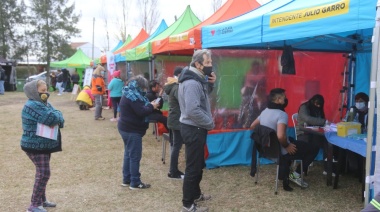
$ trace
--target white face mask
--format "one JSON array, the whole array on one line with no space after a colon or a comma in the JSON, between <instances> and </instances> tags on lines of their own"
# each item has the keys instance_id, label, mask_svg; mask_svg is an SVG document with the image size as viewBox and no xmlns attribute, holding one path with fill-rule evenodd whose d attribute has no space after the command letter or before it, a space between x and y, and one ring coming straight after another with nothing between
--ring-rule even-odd
<instances>
[{"instance_id":1,"label":"white face mask","mask_svg":"<svg viewBox=\"0 0 380 212\"><path fill-rule=\"evenodd\" d=\"M365 107L365 103L363 102L359 102L355 103L356 108L359 110L363 110Z\"/></svg>"}]
</instances>

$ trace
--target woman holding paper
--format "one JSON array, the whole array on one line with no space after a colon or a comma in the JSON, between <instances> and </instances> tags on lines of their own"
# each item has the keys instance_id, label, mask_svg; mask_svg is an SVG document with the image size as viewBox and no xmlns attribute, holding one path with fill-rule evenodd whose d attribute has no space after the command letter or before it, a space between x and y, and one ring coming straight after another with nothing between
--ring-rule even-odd
<instances>
[{"instance_id":1,"label":"woman holding paper","mask_svg":"<svg viewBox=\"0 0 380 212\"><path fill-rule=\"evenodd\" d=\"M25 84L24 91L28 99L22 111L22 124L23 132L21 140L21 147L34 164L36 168L36 172L34 186L30 205L27 211L34 212L45 212L44 207L55 207L57 204L47 201L45 192L47 183L50 177L50 161L51 153L62 151L61 146L61 137L59 128L63 128L64 123L64 119L61 112L57 110L47 102L49 95L45 81L41 80L35 80Z\"/></svg>"}]
</instances>

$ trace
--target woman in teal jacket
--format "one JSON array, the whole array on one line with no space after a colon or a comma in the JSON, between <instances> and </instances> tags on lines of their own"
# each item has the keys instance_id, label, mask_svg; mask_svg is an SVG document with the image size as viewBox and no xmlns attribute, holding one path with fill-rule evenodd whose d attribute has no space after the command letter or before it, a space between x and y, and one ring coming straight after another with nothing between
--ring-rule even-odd
<instances>
[{"instance_id":1,"label":"woman in teal jacket","mask_svg":"<svg viewBox=\"0 0 380 212\"><path fill-rule=\"evenodd\" d=\"M123 82L120 78L120 70L118 70L113 73L113 78L108 86L108 90L110 90L110 96L114 113L114 117L109 120L112 121L118 121L117 114L118 107L121 99L122 94L122 90L124 86L124 80Z\"/></svg>"},{"instance_id":2,"label":"woman in teal jacket","mask_svg":"<svg viewBox=\"0 0 380 212\"><path fill-rule=\"evenodd\" d=\"M64 119L61 112L57 110L47 102L49 95L45 81L41 80L35 80L25 84L24 88L24 92L28 98L28 99L22 111L22 124L23 132L21 140L21 149L26 152L27 155L34 164L36 168L36 172L34 186L30 205L27 211L34 212L45 212L44 207L55 207L57 204L47 201L45 192L47 183L50 177L50 163L51 153L61 151L61 137L59 129L63 127L64 123ZM58 134L56 138L48 138L37 135L37 125L40 124L50 127L58 126Z\"/></svg>"}]
</instances>

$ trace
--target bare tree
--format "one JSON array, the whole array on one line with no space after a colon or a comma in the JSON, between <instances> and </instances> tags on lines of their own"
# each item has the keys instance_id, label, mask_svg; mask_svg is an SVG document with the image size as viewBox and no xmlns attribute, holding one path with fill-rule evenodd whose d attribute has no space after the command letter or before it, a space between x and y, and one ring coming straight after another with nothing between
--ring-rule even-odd
<instances>
[{"instance_id":1,"label":"bare tree","mask_svg":"<svg viewBox=\"0 0 380 212\"><path fill-rule=\"evenodd\" d=\"M108 20L107 5L105 2L105 0L103 0L102 3L102 7L100 8L101 12L102 20L103 18L104 25L106 36L106 44L105 51L109 51L110 47L109 49L109 37Z\"/></svg>"},{"instance_id":2,"label":"bare tree","mask_svg":"<svg viewBox=\"0 0 380 212\"><path fill-rule=\"evenodd\" d=\"M214 13L222 6L223 1L221 0L212 0L211 3L212 9Z\"/></svg>"},{"instance_id":3,"label":"bare tree","mask_svg":"<svg viewBox=\"0 0 380 212\"><path fill-rule=\"evenodd\" d=\"M150 34L155 26L157 25L159 17L158 4L158 0L139 0L138 2L137 0L138 8L140 8L140 19L141 27L145 29L148 34Z\"/></svg>"}]
</instances>

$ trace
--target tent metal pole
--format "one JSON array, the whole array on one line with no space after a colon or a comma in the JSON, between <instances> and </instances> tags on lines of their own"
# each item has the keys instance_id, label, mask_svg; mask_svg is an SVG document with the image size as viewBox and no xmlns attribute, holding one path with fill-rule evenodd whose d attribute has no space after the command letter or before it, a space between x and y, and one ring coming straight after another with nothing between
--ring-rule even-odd
<instances>
[{"instance_id":1,"label":"tent metal pole","mask_svg":"<svg viewBox=\"0 0 380 212\"><path fill-rule=\"evenodd\" d=\"M370 171L372 159L373 130L375 106L376 106L375 101L375 97L377 85L377 73L379 68L377 63L378 59L380 26L380 0L377 0L377 9L375 21L375 26L373 31L372 42L372 54L371 63L370 86L370 92L368 118L367 144L366 159L366 167L365 165L366 170L365 177L366 175L365 184L365 198L364 205L369 204L369 186L372 180L370 176L371 170Z\"/></svg>"}]
</instances>

